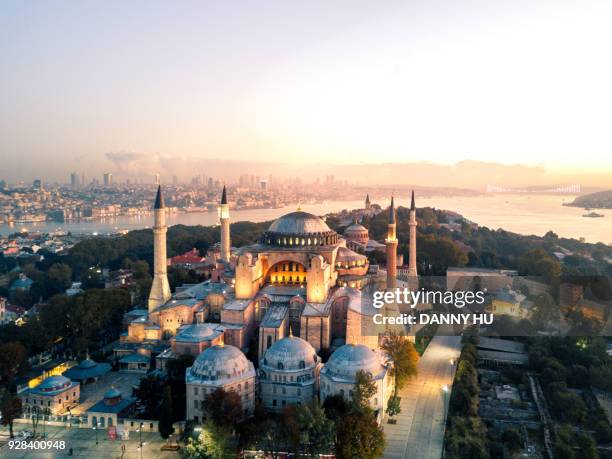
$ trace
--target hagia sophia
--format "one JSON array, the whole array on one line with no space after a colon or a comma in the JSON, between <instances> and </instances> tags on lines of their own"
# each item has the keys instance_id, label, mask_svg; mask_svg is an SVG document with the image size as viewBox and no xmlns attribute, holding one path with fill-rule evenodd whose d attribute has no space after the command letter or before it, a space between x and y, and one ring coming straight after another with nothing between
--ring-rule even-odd
<instances>
[{"instance_id":1,"label":"hagia sophia","mask_svg":"<svg viewBox=\"0 0 612 459\"><path fill-rule=\"evenodd\" d=\"M155 368L164 369L167 360L189 354L196 359L186 373L187 399L187 418L199 422L205 420L204 399L218 388L239 393L245 416L252 413L257 399L270 411L281 411L287 404L307 404L337 394L350 398L358 370L371 374L377 390L370 402L381 418L394 386L387 355L380 349L382 335L380 331L371 329L373 315L382 311L373 308L368 292L373 289L395 289L397 281L397 255L396 214L393 197L389 208L387 236L383 244L370 240L367 229L355 221L341 235L331 229L322 218L300 210L280 216L262 235L257 243L236 249L231 246L230 209L224 187L219 206L220 243L210 256L215 257L215 278L201 283L182 286L171 293L167 273L165 206L162 191L159 186L154 207L154 277L146 310L132 311L127 331L114 351L121 371L147 373L155 360ZM410 214L409 285L418 286L416 264L416 210L413 193ZM371 269L365 252L382 247L386 251L387 273ZM372 212L368 196L364 212ZM322 359L323 354L330 356L325 364Z\"/></svg>"}]
</instances>

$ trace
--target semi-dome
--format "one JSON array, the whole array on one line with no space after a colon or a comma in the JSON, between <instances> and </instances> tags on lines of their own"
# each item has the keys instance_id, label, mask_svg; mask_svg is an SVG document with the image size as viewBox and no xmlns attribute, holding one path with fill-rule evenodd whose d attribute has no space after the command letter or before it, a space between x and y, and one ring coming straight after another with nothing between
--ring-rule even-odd
<instances>
[{"instance_id":1,"label":"semi-dome","mask_svg":"<svg viewBox=\"0 0 612 459\"><path fill-rule=\"evenodd\" d=\"M323 368L322 373L332 378L350 381L354 381L356 373L361 370L371 374L374 379L378 379L385 376L386 371L386 367L381 364L379 356L367 346L360 344L346 344L335 351L331 356L327 363Z\"/></svg>"},{"instance_id":2,"label":"semi-dome","mask_svg":"<svg viewBox=\"0 0 612 459\"><path fill-rule=\"evenodd\" d=\"M279 218L272 223L267 231L263 234L261 242L269 245L290 247L331 245L338 243L338 234L334 231L330 229L323 219L313 214L301 211L297 211L285 215Z\"/></svg>"},{"instance_id":3,"label":"semi-dome","mask_svg":"<svg viewBox=\"0 0 612 459\"><path fill-rule=\"evenodd\" d=\"M296 370L315 367L319 359L313 346L302 338L290 336L275 342L265 353L263 361L263 365L271 368L285 370Z\"/></svg>"},{"instance_id":4,"label":"semi-dome","mask_svg":"<svg viewBox=\"0 0 612 459\"><path fill-rule=\"evenodd\" d=\"M206 383L223 385L255 374L253 365L239 349L230 345L215 345L206 349L197 357L189 371L187 377L187 382L198 380Z\"/></svg>"},{"instance_id":5,"label":"semi-dome","mask_svg":"<svg viewBox=\"0 0 612 459\"><path fill-rule=\"evenodd\" d=\"M323 219L310 213L301 211L295 211L280 217L271 224L268 231L283 234L303 234L324 233L330 231L330 229Z\"/></svg>"}]
</instances>

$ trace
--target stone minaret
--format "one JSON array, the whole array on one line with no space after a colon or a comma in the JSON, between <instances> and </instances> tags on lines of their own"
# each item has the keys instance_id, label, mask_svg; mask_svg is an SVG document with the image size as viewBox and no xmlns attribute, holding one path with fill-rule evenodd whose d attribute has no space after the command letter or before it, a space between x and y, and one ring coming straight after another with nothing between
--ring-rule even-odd
<instances>
[{"instance_id":1,"label":"stone minaret","mask_svg":"<svg viewBox=\"0 0 612 459\"><path fill-rule=\"evenodd\" d=\"M414 191L412 191L411 200L411 205L409 215L409 261L408 280L410 287L415 290L418 289L417 257L416 256L416 229L417 225L415 200L414 195Z\"/></svg>"},{"instance_id":2,"label":"stone minaret","mask_svg":"<svg viewBox=\"0 0 612 459\"><path fill-rule=\"evenodd\" d=\"M167 275L167 256L166 239L167 227L165 221L165 209L163 197L161 191L161 186L158 186L158 190L154 207L154 225L153 229L154 239L154 273L153 280L148 301L148 308L149 312L166 303L171 297L171 293Z\"/></svg>"},{"instance_id":3,"label":"stone minaret","mask_svg":"<svg viewBox=\"0 0 612 459\"><path fill-rule=\"evenodd\" d=\"M221 201L219 209L219 214L221 229L221 237L220 235L221 249L220 258L223 263L229 264L230 260L231 251L230 228L230 223L229 206L227 202L226 188L224 185L222 193Z\"/></svg>"},{"instance_id":4,"label":"stone minaret","mask_svg":"<svg viewBox=\"0 0 612 459\"><path fill-rule=\"evenodd\" d=\"M397 251L398 241L396 235L396 219L393 196L391 199L391 204L389 209L388 230L387 237L385 241L386 247L386 268L387 272L386 285L387 290L391 290L396 288L397 268Z\"/></svg>"},{"instance_id":5,"label":"stone minaret","mask_svg":"<svg viewBox=\"0 0 612 459\"><path fill-rule=\"evenodd\" d=\"M366 210L370 210L371 206L370 197L369 199L369 194L367 194L365 200L365 208Z\"/></svg>"}]
</instances>

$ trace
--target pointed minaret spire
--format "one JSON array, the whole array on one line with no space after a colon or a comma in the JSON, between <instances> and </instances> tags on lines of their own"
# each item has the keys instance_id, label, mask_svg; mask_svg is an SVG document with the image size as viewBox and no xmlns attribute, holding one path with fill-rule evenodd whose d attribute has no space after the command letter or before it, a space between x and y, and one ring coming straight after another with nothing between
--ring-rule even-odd
<instances>
[{"instance_id":1,"label":"pointed minaret spire","mask_svg":"<svg viewBox=\"0 0 612 459\"><path fill-rule=\"evenodd\" d=\"M163 196L161 190L161 185L158 185L158 188L155 202L154 207L154 209L163 209L165 206Z\"/></svg>"},{"instance_id":2,"label":"pointed minaret spire","mask_svg":"<svg viewBox=\"0 0 612 459\"><path fill-rule=\"evenodd\" d=\"M394 203L394 198L392 195L391 199L391 203L389 209L389 224L395 224L396 222L395 210Z\"/></svg>"},{"instance_id":3,"label":"pointed minaret spire","mask_svg":"<svg viewBox=\"0 0 612 459\"><path fill-rule=\"evenodd\" d=\"M228 205L226 187L224 186L222 191L221 202L219 208L219 214L221 230L220 241L221 245L220 258L223 263L229 264L231 256L230 224L229 203Z\"/></svg>"},{"instance_id":4,"label":"pointed minaret spire","mask_svg":"<svg viewBox=\"0 0 612 459\"><path fill-rule=\"evenodd\" d=\"M392 290L396 288L397 266L397 250L398 242L396 234L396 220L394 203L394 199L392 195L389 210L388 228L387 237L385 241L386 249L386 272L387 270L386 286L388 290Z\"/></svg>"},{"instance_id":5,"label":"pointed minaret spire","mask_svg":"<svg viewBox=\"0 0 612 459\"><path fill-rule=\"evenodd\" d=\"M417 223L416 216L416 210L414 192L412 190L411 202L411 206L409 214L409 261L408 278L409 288L413 290L418 290L418 276L416 255L417 257L416 242L417 237L416 234Z\"/></svg>"},{"instance_id":6,"label":"pointed minaret spire","mask_svg":"<svg viewBox=\"0 0 612 459\"><path fill-rule=\"evenodd\" d=\"M154 244L154 274L148 301L148 310L151 312L167 302L171 298L171 293L169 283L167 276L167 250L166 239L167 227L165 221L165 209L161 186L158 186L157 194L154 206L154 224L153 228Z\"/></svg>"}]
</instances>

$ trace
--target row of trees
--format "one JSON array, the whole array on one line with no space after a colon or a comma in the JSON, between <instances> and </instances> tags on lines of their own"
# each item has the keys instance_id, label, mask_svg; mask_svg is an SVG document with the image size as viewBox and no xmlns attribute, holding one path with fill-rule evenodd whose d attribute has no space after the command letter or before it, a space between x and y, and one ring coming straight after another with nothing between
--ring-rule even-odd
<instances>
[{"instance_id":1,"label":"row of trees","mask_svg":"<svg viewBox=\"0 0 612 459\"><path fill-rule=\"evenodd\" d=\"M469 458L484 459L489 457L489 453L486 440L486 428L478 414L480 390L476 368L478 356L476 347L470 343L466 343L463 348L459 359L450 401L445 439L446 457L453 459L462 458Z\"/></svg>"}]
</instances>

